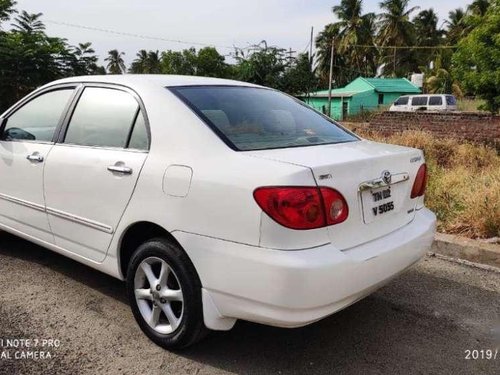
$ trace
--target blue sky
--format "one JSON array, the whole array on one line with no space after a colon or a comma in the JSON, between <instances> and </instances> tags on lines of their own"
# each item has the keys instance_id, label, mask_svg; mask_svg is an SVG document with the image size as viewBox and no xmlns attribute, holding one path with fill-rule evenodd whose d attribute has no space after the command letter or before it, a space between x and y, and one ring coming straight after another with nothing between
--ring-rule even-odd
<instances>
[{"instance_id":1,"label":"blue sky","mask_svg":"<svg viewBox=\"0 0 500 375\"><path fill-rule=\"evenodd\" d=\"M183 1L161 0L17 0L18 8L33 13L43 12L49 35L64 37L72 44L89 41L93 42L94 48L101 57L105 56L108 50L116 48L126 53L126 62L132 61L139 49L177 50L189 47L189 43L185 44L156 40L149 40L71 27L48 22L52 21L82 25L173 40L179 40L217 46L219 51L224 54L232 52L231 46L245 47L265 39L269 44L291 49L300 52L305 50L309 42L310 29L313 25L315 34L321 30L325 24L336 21L330 9L341 0L326 1L322 0L248 0L244 1L224 0L199 0ZM449 11L458 7L464 7L472 0L411 0L411 6L420 6L421 9L434 8L442 20L446 18ZM379 12L378 0L364 0L364 12Z\"/></svg>"}]
</instances>

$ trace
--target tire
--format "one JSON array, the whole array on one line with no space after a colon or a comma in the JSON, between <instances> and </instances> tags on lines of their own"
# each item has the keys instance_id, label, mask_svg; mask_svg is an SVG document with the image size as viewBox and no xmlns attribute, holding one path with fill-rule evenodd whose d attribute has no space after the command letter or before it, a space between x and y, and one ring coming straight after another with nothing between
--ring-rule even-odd
<instances>
[{"instance_id":1,"label":"tire","mask_svg":"<svg viewBox=\"0 0 500 375\"><path fill-rule=\"evenodd\" d=\"M147 241L137 248L130 261L127 272L127 292L133 314L142 331L156 344L168 350L175 350L185 348L195 343L205 336L208 331L204 324L201 291L201 283L192 263L182 249L164 238L156 238Z\"/></svg>"}]
</instances>

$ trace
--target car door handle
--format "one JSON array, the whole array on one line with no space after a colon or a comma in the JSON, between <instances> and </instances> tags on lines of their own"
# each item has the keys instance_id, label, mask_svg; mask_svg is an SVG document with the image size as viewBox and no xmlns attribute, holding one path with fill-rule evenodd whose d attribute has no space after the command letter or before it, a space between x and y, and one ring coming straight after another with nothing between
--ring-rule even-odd
<instances>
[{"instance_id":1,"label":"car door handle","mask_svg":"<svg viewBox=\"0 0 500 375\"><path fill-rule=\"evenodd\" d=\"M133 171L132 168L126 167L128 166L118 165L107 166L107 170L111 172L125 174L132 174Z\"/></svg>"},{"instance_id":2,"label":"car door handle","mask_svg":"<svg viewBox=\"0 0 500 375\"><path fill-rule=\"evenodd\" d=\"M38 152L34 152L26 157L27 159L27 160L35 162L43 162L44 159L42 155L41 156Z\"/></svg>"}]
</instances>

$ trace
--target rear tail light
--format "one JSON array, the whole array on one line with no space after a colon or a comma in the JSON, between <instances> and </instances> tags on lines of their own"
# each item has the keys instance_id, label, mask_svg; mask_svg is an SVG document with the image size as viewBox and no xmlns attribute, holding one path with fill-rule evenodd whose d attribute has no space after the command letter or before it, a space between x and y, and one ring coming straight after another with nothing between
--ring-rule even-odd
<instances>
[{"instance_id":1,"label":"rear tail light","mask_svg":"<svg viewBox=\"0 0 500 375\"><path fill-rule=\"evenodd\" d=\"M411 197L412 199L418 197L419 197L424 195L427 183L428 176L427 175L427 168L425 163L420 166L420 167L417 173L412 189L411 193Z\"/></svg>"},{"instance_id":2,"label":"rear tail light","mask_svg":"<svg viewBox=\"0 0 500 375\"><path fill-rule=\"evenodd\" d=\"M254 192L254 198L263 211L279 224L292 229L312 229L340 223L346 220L348 215L348 206L343 196L337 191L333 189L325 187L259 187Z\"/></svg>"}]
</instances>

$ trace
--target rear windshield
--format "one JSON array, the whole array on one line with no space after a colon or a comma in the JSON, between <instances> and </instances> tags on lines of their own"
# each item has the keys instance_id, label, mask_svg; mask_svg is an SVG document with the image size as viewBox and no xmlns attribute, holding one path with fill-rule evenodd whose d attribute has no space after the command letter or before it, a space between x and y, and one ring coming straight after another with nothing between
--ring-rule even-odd
<instances>
[{"instance_id":1,"label":"rear windshield","mask_svg":"<svg viewBox=\"0 0 500 375\"><path fill-rule=\"evenodd\" d=\"M358 138L302 103L282 93L270 89L234 86L190 86L169 88L193 110L233 149L242 151L307 146L348 142L358 140Z\"/></svg>"}]
</instances>

